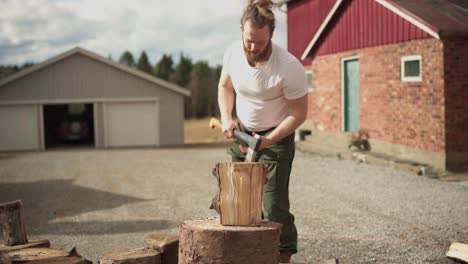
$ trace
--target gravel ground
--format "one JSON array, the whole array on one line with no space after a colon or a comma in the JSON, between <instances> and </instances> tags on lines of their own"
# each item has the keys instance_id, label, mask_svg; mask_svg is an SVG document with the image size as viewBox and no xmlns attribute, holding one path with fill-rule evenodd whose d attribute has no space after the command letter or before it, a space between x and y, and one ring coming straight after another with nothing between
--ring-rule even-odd
<instances>
[{"instance_id":1,"label":"gravel ground","mask_svg":"<svg viewBox=\"0 0 468 264\"><path fill-rule=\"evenodd\" d=\"M177 225L183 220L206 217L215 215L207 208L216 189L216 181L209 173L216 162L227 161L228 157L222 147L197 146L188 148L103 150L62 150L34 153L16 153L0 155L0 202L21 199L24 203L27 228L30 239L49 239L53 247L67 249L77 246L79 252L94 261L105 252L142 246L144 234L155 232L177 232ZM315 263L334 257L340 258L340 264L355 263L456 263L444 257L449 245L455 241L468 243L468 185L464 182L444 182L414 175L393 169L310 155L297 152L290 185L291 201L299 232L300 253L295 256L295 263Z\"/></svg>"}]
</instances>

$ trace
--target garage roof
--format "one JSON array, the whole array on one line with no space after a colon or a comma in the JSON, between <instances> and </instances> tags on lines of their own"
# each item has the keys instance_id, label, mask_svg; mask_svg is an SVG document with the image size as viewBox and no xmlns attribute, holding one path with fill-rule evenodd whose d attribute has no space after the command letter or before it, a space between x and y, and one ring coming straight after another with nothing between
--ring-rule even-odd
<instances>
[{"instance_id":1,"label":"garage roof","mask_svg":"<svg viewBox=\"0 0 468 264\"><path fill-rule=\"evenodd\" d=\"M49 59L41 63L21 71L0 81L0 88L8 83L9 83L39 70L59 61L69 57L76 54L81 54L95 60L99 61L112 67L118 68L123 71L141 78L158 85L168 89L186 96L191 96L191 92L184 88L174 84L153 76L146 73L112 61L97 54L79 47L77 47L70 50Z\"/></svg>"}]
</instances>

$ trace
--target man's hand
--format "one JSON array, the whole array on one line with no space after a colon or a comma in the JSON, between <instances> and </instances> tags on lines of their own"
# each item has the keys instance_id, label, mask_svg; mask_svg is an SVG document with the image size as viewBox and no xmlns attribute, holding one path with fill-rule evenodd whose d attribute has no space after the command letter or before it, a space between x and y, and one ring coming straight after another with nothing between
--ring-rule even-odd
<instances>
[{"instance_id":1,"label":"man's hand","mask_svg":"<svg viewBox=\"0 0 468 264\"><path fill-rule=\"evenodd\" d=\"M274 144L275 142L266 136L262 136L260 137L261 143L257 151L259 151L268 147ZM246 154L248 151L248 147L245 146L241 144L240 143L239 147L242 153ZM253 131L252 136L255 136L255 134Z\"/></svg>"},{"instance_id":2,"label":"man's hand","mask_svg":"<svg viewBox=\"0 0 468 264\"><path fill-rule=\"evenodd\" d=\"M222 132L226 137L227 138L234 138L233 130L235 129L239 129L238 125L236 124L238 123L233 120L223 120L222 125Z\"/></svg>"}]
</instances>

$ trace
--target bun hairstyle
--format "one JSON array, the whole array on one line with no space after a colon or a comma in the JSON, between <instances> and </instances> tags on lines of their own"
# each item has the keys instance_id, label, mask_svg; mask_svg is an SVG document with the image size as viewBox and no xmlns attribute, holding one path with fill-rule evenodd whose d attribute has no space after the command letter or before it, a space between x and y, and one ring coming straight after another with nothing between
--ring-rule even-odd
<instances>
[{"instance_id":1,"label":"bun hairstyle","mask_svg":"<svg viewBox=\"0 0 468 264\"><path fill-rule=\"evenodd\" d=\"M248 0L248 3L244 10L241 20L242 27L246 21L251 21L252 25L258 28L262 28L266 25L270 27L271 33L273 33L275 26L275 18L274 14L272 10L274 6L273 0Z\"/></svg>"}]
</instances>

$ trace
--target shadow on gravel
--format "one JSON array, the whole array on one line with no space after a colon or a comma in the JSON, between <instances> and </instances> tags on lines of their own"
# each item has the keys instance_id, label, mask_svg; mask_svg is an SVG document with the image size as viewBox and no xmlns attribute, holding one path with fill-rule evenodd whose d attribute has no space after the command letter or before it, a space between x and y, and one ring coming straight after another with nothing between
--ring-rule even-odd
<instances>
[{"instance_id":1,"label":"shadow on gravel","mask_svg":"<svg viewBox=\"0 0 468 264\"><path fill-rule=\"evenodd\" d=\"M50 223L45 226L31 230L33 235L100 235L117 234L141 232L148 232L166 229L175 228L177 223L165 220L155 220L151 221L111 221L107 222L100 221L78 222L64 222Z\"/></svg>"},{"instance_id":2,"label":"shadow on gravel","mask_svg":"<svg viewBox=\"0 0 468 264\"><path fill-rule=\"evenodd\" d=\"M127 204L148 201L144 199L99 190L81 186L74 184L73 180L67 180L56 179L40 181L13 183L0 183L0 203L16 200L22 200L26 227L30 235L47 234L93 234L124 233L155 230L174 227L178 224L163 220L127 221L116 221L102 222L98 221L82 222L53 222L54 219L73 216L88 212L104 210L118 207Z\"/></svg>"}]
</instances>

